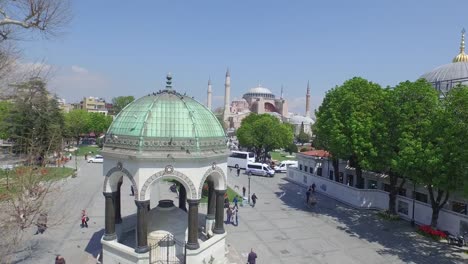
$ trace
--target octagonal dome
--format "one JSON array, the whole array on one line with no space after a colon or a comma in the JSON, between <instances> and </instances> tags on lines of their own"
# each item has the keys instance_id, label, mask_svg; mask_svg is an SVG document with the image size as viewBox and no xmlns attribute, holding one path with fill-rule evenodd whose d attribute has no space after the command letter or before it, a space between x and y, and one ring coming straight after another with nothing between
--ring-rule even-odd
<instances>
[{"instance_id":1,"label":"octagonal dome","mask_svg":"<svg viewBox=\"0 0 468 264\"><path fill-rule=\"evenodd\" d=\"M104 148L109 152L116 152L124 150L142 152L151 152L155 156L157 151L164 156L168 155L189 156L218 153L227 149L226 138L223 128L214 114L203 105L192 98L178 93L170 88L162 91L145 96L136 100L123 109L115 118L107 132Z\"/></svg>"}]
</instances>

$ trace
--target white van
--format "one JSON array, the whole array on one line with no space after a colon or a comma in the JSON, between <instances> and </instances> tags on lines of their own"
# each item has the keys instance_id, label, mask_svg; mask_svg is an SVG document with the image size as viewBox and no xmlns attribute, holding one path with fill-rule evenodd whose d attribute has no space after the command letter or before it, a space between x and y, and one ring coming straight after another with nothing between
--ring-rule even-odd
<instances>
[{"instance_id":1,"label":"white van","mask_svg":"<svg viewBox=\"0 0 468 264\"><path fill-rule=\"evenodd\" d=\"M251 152L233 151L232 151L230 156L228 157L227 162L227 166L229 167L233 167L237 168L246 169L249 162L255 162L255 154Z\"/></svg>"},{"instance_id":2,"label":"white van","mask_svg":"<svg viewBox=\"0 0 468 264\"><path fill-rule=\"evenodd\" d=\"M271 167L266 164L262 163L248 163L247 166L246 173L249 175L256 175L272 177L274 176L275 172Z\"/></svg>"},{"instance_id":3,"label":"white van","mask_svg":"<svg viewBox=\"0 0 468 264\"><path fill-rule=\"evenodd\" d=\"M289 160L285 160L281 162L276 166L274 168L275 172L286 172L288 167L292 166L296 166L297 168L298 163L297 161Z\"/></svg>"}]
</instances>

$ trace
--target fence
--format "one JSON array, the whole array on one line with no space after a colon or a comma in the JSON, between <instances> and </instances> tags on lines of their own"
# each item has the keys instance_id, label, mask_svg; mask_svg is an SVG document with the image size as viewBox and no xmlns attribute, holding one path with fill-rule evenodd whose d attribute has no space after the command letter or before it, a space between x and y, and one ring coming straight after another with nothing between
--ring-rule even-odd
<instances>
[{"instance_id":1,"label":"fence","mask_svg":"<svg viewBox=\"0 0 468 264\"><path fill-rule=\"evenodd\" d=\"M177 241L173 235L167 234L161 239L157 242L151 245L150 246L150 256L149 260L150 264L186 264L186 242Z\"/></svg>"}]
</instances>

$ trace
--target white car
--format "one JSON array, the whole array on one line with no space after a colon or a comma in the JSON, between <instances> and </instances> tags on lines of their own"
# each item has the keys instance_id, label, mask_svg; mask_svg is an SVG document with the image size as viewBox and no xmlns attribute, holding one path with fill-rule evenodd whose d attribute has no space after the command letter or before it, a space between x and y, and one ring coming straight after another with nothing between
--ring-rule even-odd
<instances>
[{"instance_id":1,"label":"white car","mask_svg":"<svg viewBox=\"0 0 468 264\"><path fill-rule=\"evenodd\" d=\"M103 156L99 155L94 156L96 157L92 157L88 159L88 163L103 163Z\"/></svg>"},{"instance_id":2,"label":"white car","mask_svg":"<svg viewBox=\"0 0 468 264\"><path fill-rule=\"evenodd\" d=\"M288 167L293 166L297 166L298 164L298 162L296 161L290 160L286 160L281 162L276 166L275 165L274 170L277 172L286 172Z\"/></svg>"},{"instance_id":3,"label":"white car","mask_svg":"<svg viewBox=\"0 0 468 264\"><path fill-rule=\"evenodd\" d=\"M246 173L249 175L258 175L262 176L273 177L275 173L275 172L271 167L266 164L262 163L249 163L247 164Z\"/></svg>"}]
</instances>

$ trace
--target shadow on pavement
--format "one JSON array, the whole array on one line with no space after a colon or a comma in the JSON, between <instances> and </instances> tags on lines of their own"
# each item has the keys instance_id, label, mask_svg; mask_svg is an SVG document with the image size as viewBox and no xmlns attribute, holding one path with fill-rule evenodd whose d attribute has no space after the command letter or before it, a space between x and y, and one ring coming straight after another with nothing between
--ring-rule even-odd
<instances>
[{"instance_id":1,"label":"shadow on pavement","mask_svg":"<svg viewBox=\"0 0 468 264\"><path fill-rule=\"evenodd\" d=\"M398 221L390 221L379 218L374 210L361 210L352 208L328 197L320 194L316 194L317 202L316 206L308 206L305 202L305 196L306 188L287 181L279 183L280 192L276 192L277 197L292 209L307 211L317 217L330 218L338 224L337 229L345 232L351 237L356 237L371 242L380 244L383 247L375 250L379 255L387 255L397 256L401 261L409 263L466 263L462 256L463 250L460 248L429 240L417 234L407 221L402 220ZM297 195L298 190L301 190L301 197Z\"/></svg>"},{"instance_id":2,"label":"shadow on pavement","mask_svg":"<svg viewBox=\"0 0 468 264\"><path fill-rule=\"evenodd\" d=\"M95 258L100 254L102 248L101 243L101 239L104 233L104 229L102 229L97 232L94 233L87 245L85 249L86 252L90 254Z\"/></svg>"}]
</instances>

